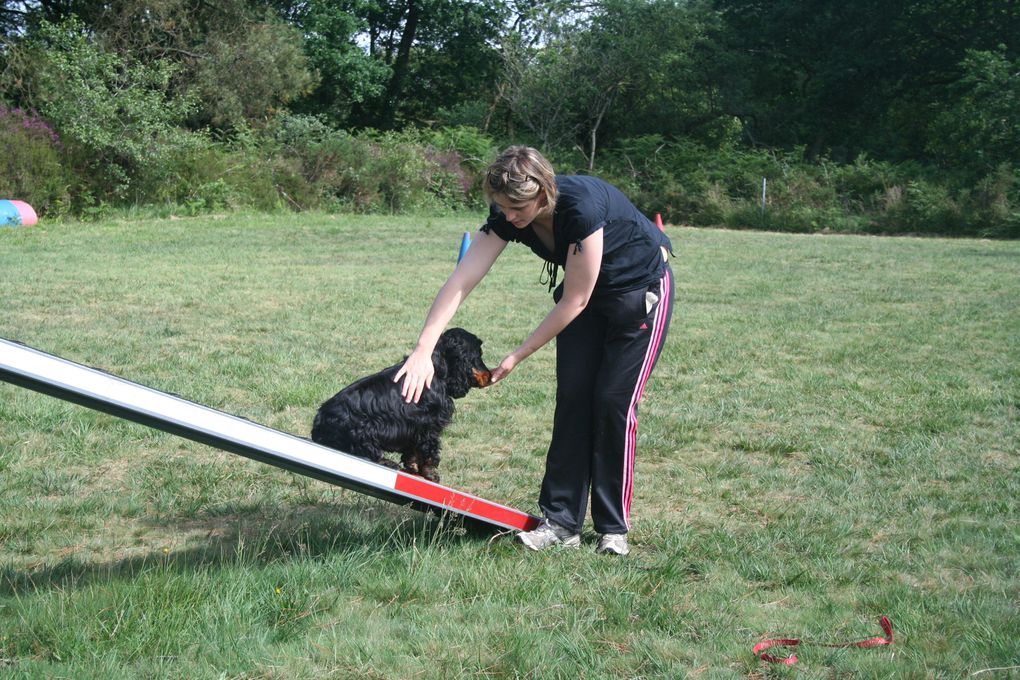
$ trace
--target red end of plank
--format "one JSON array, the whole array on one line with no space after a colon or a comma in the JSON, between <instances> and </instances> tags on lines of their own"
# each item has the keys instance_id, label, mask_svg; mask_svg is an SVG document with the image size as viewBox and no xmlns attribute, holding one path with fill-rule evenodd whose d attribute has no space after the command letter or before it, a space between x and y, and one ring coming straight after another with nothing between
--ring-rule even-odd
<instances>
[{"instance_id":1,"label":"red end of plank","mask_svg":"<svg viewBox=\"0 0 1020 680\"><path fill-rule=\"evenodd\" d=\"M526 513L504 506L431 482L420 477L398 472L395 487L396 491L425 500L483 519L524 531L534 529L538 524L540 519Z\"/></svg>"}]
</instances>

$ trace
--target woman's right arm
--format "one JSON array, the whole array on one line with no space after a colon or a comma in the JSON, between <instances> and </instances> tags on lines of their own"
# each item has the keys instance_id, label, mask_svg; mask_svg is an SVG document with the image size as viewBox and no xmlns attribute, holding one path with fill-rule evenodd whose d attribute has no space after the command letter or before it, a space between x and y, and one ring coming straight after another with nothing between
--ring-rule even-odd
<instances>
[{"instance_id":1,"label":"woman's right arm","mask_svg":"<svg viewBox=\"0 0 1020 680\"><path fill-rule=\"evenodd\" d=\"M484 277L508 243L495 234L480 231L462 259L438 293L431 307L415 348L394 377L394 383L403 378L401 393L405 401L417 403L424 389L430 388L434 372L431 356L440 336L460 306L474 288Z\"/></svg>"}]
</instances>

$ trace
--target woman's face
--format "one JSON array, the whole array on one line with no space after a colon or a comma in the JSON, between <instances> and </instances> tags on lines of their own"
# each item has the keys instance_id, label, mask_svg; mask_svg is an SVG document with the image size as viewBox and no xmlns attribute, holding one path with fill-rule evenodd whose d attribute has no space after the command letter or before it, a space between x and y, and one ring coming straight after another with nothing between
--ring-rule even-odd
<instances>
[{"instance_id":1,"label":"woman's face","mask_svg":"<svg viewBox=\"0 0 1020 680\"><path fill-rule=\"evenodd\" d=\"M536 198L523 203L512 202L506 195L498 195L492 198L509 222L519 229L523 229L532 223L545 206L546 202L544 192L540 192Z\"/></svg>"}]
</instances>

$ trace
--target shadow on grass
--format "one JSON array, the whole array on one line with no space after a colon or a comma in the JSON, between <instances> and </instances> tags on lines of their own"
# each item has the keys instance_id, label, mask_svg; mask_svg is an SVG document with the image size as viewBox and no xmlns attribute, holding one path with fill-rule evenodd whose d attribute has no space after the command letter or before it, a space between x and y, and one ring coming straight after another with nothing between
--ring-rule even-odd
<instances>
[{"instance_id":1,"label":"shadow on grass","mask_svg":"<svg viewBox=\"0 0 1020 680\"><path fill-rule=\"evenodd\" d=\"M290 561L319 559L353 553L368 558L438 545L448 546L485 541L495 534L491 529L451 513L417 512L407 507L390 505L370 500L353 499L341 504L319 504L299 506L261 505L257 508L194 518L149 516L140 519L144 525L157 532L163 531L186 536L184 548L174 549L145 547L144 551L110 560L86 559L72 555L46 567L21 569L8 566L0 567L0 596L15 596L29 592L86 587L93 584L132 579L156 568L181 573L192 573L227 568L257 568Z\"/></svg>"}]
</instances>

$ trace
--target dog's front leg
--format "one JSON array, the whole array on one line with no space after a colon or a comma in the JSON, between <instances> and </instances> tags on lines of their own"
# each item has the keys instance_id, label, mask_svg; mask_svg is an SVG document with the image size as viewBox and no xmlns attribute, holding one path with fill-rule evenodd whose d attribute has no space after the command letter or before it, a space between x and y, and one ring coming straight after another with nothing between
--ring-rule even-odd
<instances>
[{"instance_id":1,"label":"dog's front leg","mask_svg":"<svg viewBox=\"0 0 1020 680\"><path fill-rule=\"evenodd\" d=\"M438 436L430 434L423 439L420 444L418 462L419 474L426 479L433 482L439 483L440 477L437 469L440 461L440 441Z\"/></svg>"},{"instance_id":2,"label":"dog's front leg","mask_svg":"<svg viewBox=\"0 0 1020 680\"><path fill-rule=\"evenodd\" d=\"M403 470L411 474L420 475L420 461L418 451L403 451L401 459Z\"/></svg>"}]
</instances>

